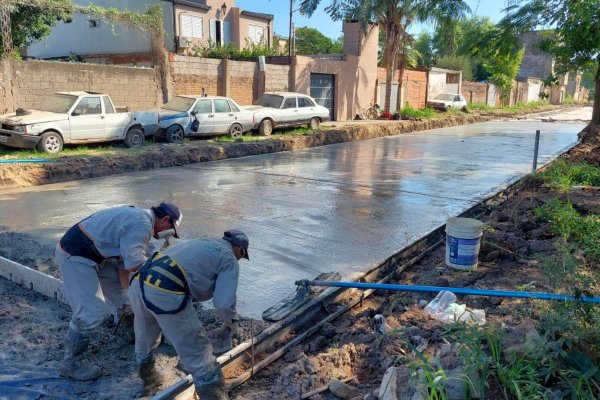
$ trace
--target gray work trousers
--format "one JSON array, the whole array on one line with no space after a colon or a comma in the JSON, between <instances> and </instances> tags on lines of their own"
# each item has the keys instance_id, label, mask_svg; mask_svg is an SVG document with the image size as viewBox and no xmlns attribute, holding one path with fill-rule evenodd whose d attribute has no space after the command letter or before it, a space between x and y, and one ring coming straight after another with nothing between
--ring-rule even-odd
<instances>
[{"instance_id":1,"label":"gray work trousers","mask_svg":"<svg viewBox=\"0 0 600 400\"><path fill-rule=\"evenodd\" d=\"M121 287L116 263L105 262L100 265L89 259L77 256L72 256L65 252L57 245L55 251L55 258L60 267L61 275L66 297L73 312L69 327L81 335L87 336L110 315L116 316L118 310L126 300Z\"/></svg>"},{"instance_id":2,"label":"gray work trousers","mask_svg":"<svg viewBox=\"0 0 600 400\"><path fill-rule=\"evenodd\" d=\"M156 314L148 309L142 298L138 276L132 282L128 292L129 298L134 314L135 346L135 353L138 363L148 358L160 342L162 332L174 347L184 367L194 377L194 382L198 383L213 380L215 371L219 366L213 354L212 346L190 300L183 310L175 314ZM144 284L144 290L147 300L157 307L163 310L177 310L185 296L164 291L149 285Z\"/></svg>"}]
</instances>

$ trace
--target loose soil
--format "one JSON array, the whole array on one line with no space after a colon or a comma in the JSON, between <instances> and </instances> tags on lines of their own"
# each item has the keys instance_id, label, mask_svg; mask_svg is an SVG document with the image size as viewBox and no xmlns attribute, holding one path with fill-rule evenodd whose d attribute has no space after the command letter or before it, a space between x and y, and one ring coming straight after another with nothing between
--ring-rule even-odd
<instances>
[{"instance_id":1,"label":"loose soil","mask_svg":"<svg viewBox=\"0 0 600 400\"><path fill-rule=\"evenodd\" d=\"M355 389L356 398L367 398L378 388L385 370L403 353L411 351L406 342L425 349L424 353L430 355L439 350L444 343L441 337L444 325L426 315L418 305L419 300L431 300L431 295L376 293L358 307L324 327L308 341L294 348L280 360L272 364L231 395L238 399L299 399L301 394L327 384L334 378L357 377L351 384ZM56 373L63 352L62 344L70 316L69 307L0 278L0 327L0 398L53 398L126 399L142 397L142 385L135 371L133 348L122 326L115 332L109 323L99 328L90 345L90 360L102 366L104 375L94 382L80 383L60 379ZM558 194L534 180L526 180L508 201L489 210L482 219L495 229L484 234L480 265L473 272L462 272L449 269L444 265L444 248L437 249L400 276L397 282L407 284L486 288L512 290L523 285L535 285L535 291L551 291L552 285L545 281L537 260L553 252L556 239L534 216L532 209ZM474 308L484 309L489 323L500 322L511 328L517 337L536 317L534 302L527 300L459 296L459 302ZM0 255L58 277L52 246L42 246L29 236L0 229ZM186 374L178 365L174 350L163 343L158 349L158 363L165 377L165 385L172 384ZM584 160L600 165L600 142L587 142L570 151L565 157L575 161ZM383 314L391 328L408 330L403 337L382 337L373 329L374 314ZM571 195L571 201L580 209L599 210L600 197L587 193ZM242 320L242 329L236 341L246 340L266 325L261 321ZM210 310L198 307L198 312L207 330L217 327L217 320ZM443 359L445 366L452 367L458 363L450 351ZM410 370L404 370L399 377L399 381L409 382ZM336 398L328 391L311 398L318 399ZM300 138L305 141L324 141L327 136L319 132L320 140L313 137ZM352 136L351 129L339 133L340 137ZM216 153L223 154L225 146ZM411 385L398 385L410 389Z\"/></svg>"}]
</instances>

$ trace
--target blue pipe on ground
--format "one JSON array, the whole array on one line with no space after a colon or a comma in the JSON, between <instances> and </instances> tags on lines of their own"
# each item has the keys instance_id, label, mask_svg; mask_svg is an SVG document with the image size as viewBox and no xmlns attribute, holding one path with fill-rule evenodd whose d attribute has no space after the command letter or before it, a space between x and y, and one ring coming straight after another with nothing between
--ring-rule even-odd
<instances>
[{"instance_id":1,"label":"blue pipe on ground","mask_svg":"<svg viewBox=\"0 0 600 400\"><path fill-rule=\"evenodd\" d=\"M38 163L51 162L54 160L50 159L7 159L5 160L0 160L0 164L4 164L23 163Z\"/></svg>"},{"instance_id":2,"label":"blue pipe on ground","mask_svg":"<svg viewBox=\"0 0 600 400\"><path fill-rule=\"evenodd\" d=\"M600 304L600 297L577 297L570 295L555 294L536 292L525 292L478 289L426 286L417 286L390 284L364 283L356 282L311 281L309 280L300 280L295 282L296 285L305 286L321 286L363 289L386 290L399 291L426 292L437 293L444 290L461 295L470 295L496 297L519 298L527 298L558 301L574 301Z\"/></svg>"}]
</instances>

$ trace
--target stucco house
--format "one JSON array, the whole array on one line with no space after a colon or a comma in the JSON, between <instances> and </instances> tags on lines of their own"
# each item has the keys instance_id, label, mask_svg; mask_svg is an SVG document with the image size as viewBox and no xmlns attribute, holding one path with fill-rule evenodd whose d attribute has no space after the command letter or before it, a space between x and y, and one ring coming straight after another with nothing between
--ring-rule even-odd
<instances>
[{"instance_id":1,"label":"stucco house","mask_svg":"<svg viewBox=\"0 0 600 400\"><path fill-rule=\"evenodd\" d=\"M235 0L95 0L73 0L76 4L85 6L93 3L100 6L142 12L151 6L160 5L164 16L165 44L168 51L179 54L189 53L194 46L204 46L210 43L225 45L230 43L240 50L250 43L272 46L274 15L243 10L236 6ZM81 56L87 61L115 64L127 64L141 66L150 65L151 59L150 55L151 47L149 35L143 31L107 22L90 15L75 14L71 22L58 24L47 38L28 47L25 56L41 59L64 57L72 55Z\"/></svg>"}]
</instances>

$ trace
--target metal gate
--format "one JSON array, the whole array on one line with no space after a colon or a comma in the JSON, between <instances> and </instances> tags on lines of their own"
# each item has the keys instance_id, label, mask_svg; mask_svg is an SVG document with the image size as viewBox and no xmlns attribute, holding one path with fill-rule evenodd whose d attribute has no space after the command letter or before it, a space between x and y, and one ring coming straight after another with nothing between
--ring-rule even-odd
<instances>
[{"instance_id":1,"label":"metal gate","mask_svg":"<svg viewBox=\"0 0 600 400\"><path fill-rule=\"evenodd\" d=\"M316 101L320 105L329 109L331 120L334 120L335 96L335 75L310 73L310 94Z\"/></svg>"}]
</instances>

